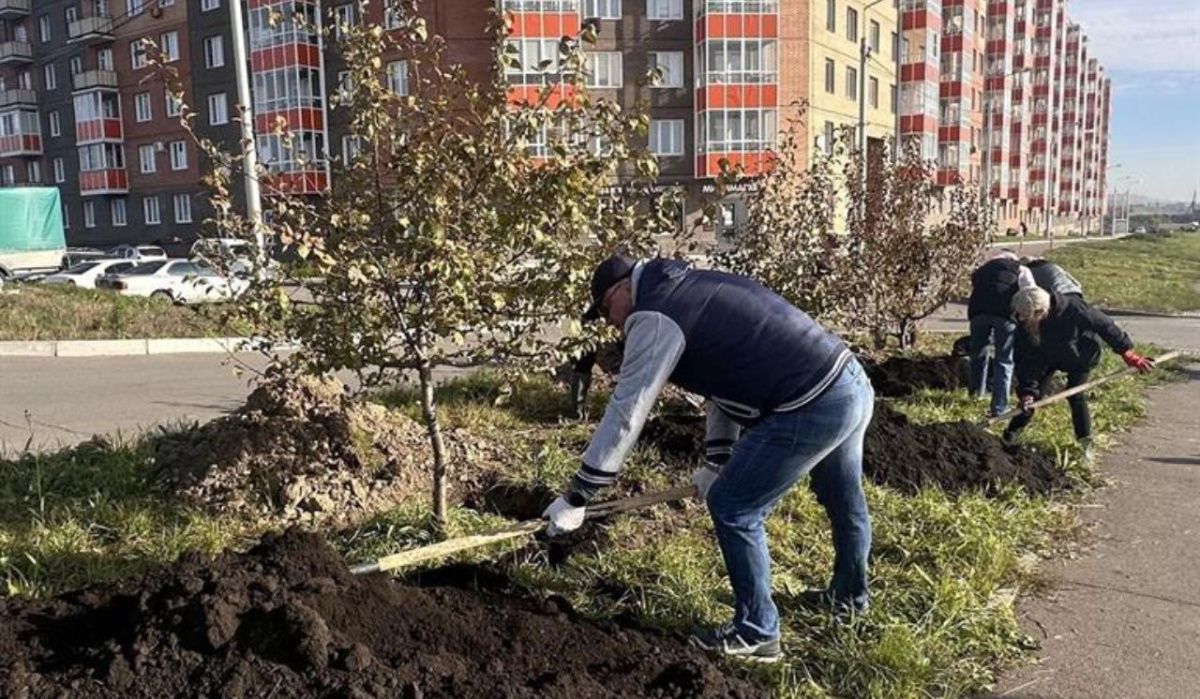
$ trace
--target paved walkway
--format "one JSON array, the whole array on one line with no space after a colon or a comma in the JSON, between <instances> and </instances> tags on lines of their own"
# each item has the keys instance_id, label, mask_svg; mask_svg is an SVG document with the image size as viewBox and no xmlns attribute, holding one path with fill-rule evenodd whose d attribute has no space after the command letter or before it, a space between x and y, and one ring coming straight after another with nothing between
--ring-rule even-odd
<instances>
[{"instance_id":1,"label":"paved walkway","mask_svg":"<svg viewBox=\"0 0 1200 699\"><path fill-rule=\"evenodd\" d=\"M1122 444L1103 459L1103 472L1117 483L1099 494L1095 507L1083 508L1081 518L1093 528L1089 536L1091 546L1080 558L1047 564L1055 584L1048 595L1021 603L1021 618L1027 632L1042 642L1041 662L1004 678L994 696L1028 699L1194 699L1200 696L1200 366L1190 367L1190 381L1152 390L1149 419L1133 432L1122 436Z\"/></svg>"}]
</instances>

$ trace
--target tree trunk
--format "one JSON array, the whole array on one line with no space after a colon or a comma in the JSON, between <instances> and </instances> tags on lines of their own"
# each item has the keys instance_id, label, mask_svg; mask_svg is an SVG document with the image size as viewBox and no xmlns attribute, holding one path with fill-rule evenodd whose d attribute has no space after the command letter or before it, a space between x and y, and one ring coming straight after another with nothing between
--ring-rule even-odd
<instances>
[{"instance_id":1,"label":"tree trunk","mask_svg":"<svg viewBox=\"0 0 1200 699\"><path fill-rule=\"evenodd\" d=\"M434 457L432 499L432 505L435 523L439 533L444 533L447 525L446 461L444 444L436 410L432 366L426 364L419 368L419 380L421 391L421 404L424 422L428 433Z\"/></svg>"}]
</instances>

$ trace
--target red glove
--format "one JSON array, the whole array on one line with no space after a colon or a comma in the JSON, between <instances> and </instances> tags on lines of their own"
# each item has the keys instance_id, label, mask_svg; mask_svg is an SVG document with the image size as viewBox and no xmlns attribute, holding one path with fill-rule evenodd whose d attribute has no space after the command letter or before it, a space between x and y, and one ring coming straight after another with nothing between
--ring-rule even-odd
<instances>
[{"instance_id":1,"label":"red glove","mask_svg":"<svg viewBox=\"0 0 1200 699\"><path fill-rule=\"evenodd\" d=\"M1036 401L1036 396L1029 394L1020 396L1019 406L1022 411L1026 413L1032 413L1034 409L1033 405Z\"/></svg>"},{"instance_id":2,"label":"red glove","mask_svg":"<svg viewBox=\"0 0 1200 699\"><path fill-rule=\"evenodd\" d=\"M1121 355L1126 365L1137 370L1138 372L1143 373L1149 372L1154 366L1154 360L1150 358L1144 357L1132 350L1128 350Z\"/></svg>"}]
</instances>

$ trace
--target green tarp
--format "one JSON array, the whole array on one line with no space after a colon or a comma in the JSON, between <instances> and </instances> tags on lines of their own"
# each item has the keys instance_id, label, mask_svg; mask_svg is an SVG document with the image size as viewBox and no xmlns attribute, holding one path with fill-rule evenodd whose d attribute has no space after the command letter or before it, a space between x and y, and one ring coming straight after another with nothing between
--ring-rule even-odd
<instances>
[{"instance_id":1,"label":"green tarp","mask_svg":"<svg viewBox=\"0 0 1200 699\"><path fill-rule=\"evenodd\" d=\"M65 246L59 189L50 187L16 187L0 189L0 253L27 252L62 250Z\"/></svg>"}]
</instances>

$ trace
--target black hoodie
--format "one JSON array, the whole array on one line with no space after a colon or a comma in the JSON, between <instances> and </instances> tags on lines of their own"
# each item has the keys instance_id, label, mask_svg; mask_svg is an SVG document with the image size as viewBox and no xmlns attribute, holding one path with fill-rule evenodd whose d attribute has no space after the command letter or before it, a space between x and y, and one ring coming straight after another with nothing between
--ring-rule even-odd
<instances>
[{"instance_id":1,"label":"black hoodie","mask_svg":"<svg viewBox=\"0 0 1200 699\"><path fill-rule=\"evenodd\" d=\"M1040 324L1039 339L1036 345L1022 323L1018 323L1015 347L1015 359L1018 394L1037 396L1042 379L1052 371L1081 371L1090 369L1099 361L1101 339L1117 353L1122 354L1134 347L1128 335L1105 314L1090 307L1081 297L1052 293L1050 313Z\"/></svg>"}]
</instances>

